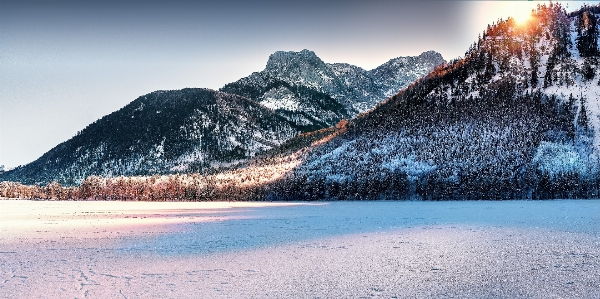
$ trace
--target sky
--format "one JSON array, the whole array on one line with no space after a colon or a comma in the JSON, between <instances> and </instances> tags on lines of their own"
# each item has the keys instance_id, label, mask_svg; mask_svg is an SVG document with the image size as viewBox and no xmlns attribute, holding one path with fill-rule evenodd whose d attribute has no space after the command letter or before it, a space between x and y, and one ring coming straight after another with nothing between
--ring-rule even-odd
<instances>
[{"instance_id":1,"label":"sky","mask_svg":"<svg viewBox=\"0 0 600 299\"><path fill-rule=\"evenodd\" d=\"M269 55L276 51L298 51L309 48L326 63L344 62L371 69L395 57L416 55L429 50L439 51L447 61L462 56L488 24L510 16L525 18L540 1L404 1L378 0L232 1L228 0L214 1L88 1L14 1L0 0L0 165L10 168L32 162L94 121L121 108L138 97L156 90L169 90L193 87L217 89L265 67ZM568 12L580 8L584 1L563 2Z\"/></svg>"}]
</instances>

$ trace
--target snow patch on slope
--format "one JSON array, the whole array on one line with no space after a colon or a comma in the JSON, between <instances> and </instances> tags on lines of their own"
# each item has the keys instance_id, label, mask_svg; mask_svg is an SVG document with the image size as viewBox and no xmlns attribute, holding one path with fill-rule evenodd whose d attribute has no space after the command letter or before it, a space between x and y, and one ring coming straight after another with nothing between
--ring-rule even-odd
<instances>
[{"instance_id":1,"label":"snow patch on slope","mask_svg":"<svg viewBox=\"0 0 600 299\"><path fill-rule=\"evenodd\" d=\"M282 109L290 111L297 111L299 107L299 101L292 92L288 89L284 87L280 87L278 88L274 88L268 91L264 94L259 102L263 105L273 110Z\"/></svg>"}]
</instances>

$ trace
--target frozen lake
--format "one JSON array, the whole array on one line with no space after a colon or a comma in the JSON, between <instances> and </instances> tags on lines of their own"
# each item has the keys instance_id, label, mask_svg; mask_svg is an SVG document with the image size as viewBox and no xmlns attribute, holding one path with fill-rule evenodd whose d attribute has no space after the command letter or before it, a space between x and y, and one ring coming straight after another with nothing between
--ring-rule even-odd
<instances>
[{"instance_id":1,"label":"frozen lake","mask_svg":"<svg viewBox=\"0 0 600 299\"><path fill-rule=\"evenodd\" d=\"M562 298L567 297L600 298L600 200L525 201L395 202L241 203L50 202L0 200L0 297L13 298L55 297L85 298L337 298L441 298L450 297L471 298L494 297Z\"/></svg>"}]
</instances>

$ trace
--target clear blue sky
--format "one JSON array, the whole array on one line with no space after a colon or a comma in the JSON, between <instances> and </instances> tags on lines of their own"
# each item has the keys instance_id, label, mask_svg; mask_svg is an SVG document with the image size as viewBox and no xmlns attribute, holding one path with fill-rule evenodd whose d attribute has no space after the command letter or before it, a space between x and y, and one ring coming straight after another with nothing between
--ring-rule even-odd
<instances>
[{"instance_id":1,"label":"clear blue sky","mask_svg":"<svg viewBox=\"0 0 600 299\"><path fill-rule=\"evenodd\" d=\"M310 49L326 62L346 62L370 69L397 56L416 55L428 50L438 51L448 60L461 56L490 23L513 14L531 11L530 7L543 2L507 1L488 2L478 1L360 1L356 0L322 1L148 1L0 1L0 165L11 167L31 162L58 144L69 139L88 124L124 106L139 96L157 90L202 87L217 89L228 83L263 69L270 54L278 50L295 51ZM583 2L569 2L568 12L580 7Z\"/></svg>"}]
</instances>

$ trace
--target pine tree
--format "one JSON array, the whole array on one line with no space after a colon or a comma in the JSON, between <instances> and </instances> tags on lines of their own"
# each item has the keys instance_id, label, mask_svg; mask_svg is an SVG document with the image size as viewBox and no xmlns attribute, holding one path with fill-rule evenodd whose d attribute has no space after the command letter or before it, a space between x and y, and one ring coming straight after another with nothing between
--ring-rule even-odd
<instances>
[{"instance_id":1,"label":"pine tree","mask_svg":"<svg viewBox=\"0 0 600 299\"><path fill-rule=\"evenodd\" d=\"M544 77L544 88L546 88L552 85L553 85L552 79L553 77L552 76L553 70L555 66L557 58L556 57L556 52L554 52L549 58L547 64L547 68L546 73Z\"/></svg>"},{"instance_id":2,"label":"pine tree","mask_svg":"<svg viewBox=\"0 0 600 299\"><path fill-rule=\"evenodd\" d=\"M582 128L587 131L589 130L589 122L585 106L585 101L582 97L580 100L580 109L579 116L577 120L578 126Z\"/></svg>"},{"instance_id":3,"label":"pine tree","mask_svg":"<svg viewBox=\"0 0 600 299\"><path fill-rule=\"evenodd\" d=\"M598 55L598 37L597 20L594 14L589 11L584 11L578 19L576 45L581 57L592 57Z\"/></svg>"},{"instance_id":4,"label":"pine tree","mask_svg":"<svg viewBox=\"0 0 600 299\"><path fill-rule=\"evenodd\" d=\"M571 93L568 100L564 105L562 113L562 117L563 127L566 133L569 140L573 140L575 135L575 117L576 113L574 103L575 105L575 99Z\"/></svg>"},{"instance_id":5,"label":"pine tree","mask_svg":"<svg viewBox=\"0 0 600 299\"><path fill-rule=\"evenodd\" d=\"M538 74L537 74L539 66L539 57L537 52L534 48L531 52L530 56L531 68L532 69L531 74L530 80L531 86L532 88L536 88L538 84Z\"/></svg>"},{"instance_id":6,"label":"pine tree","mask_svg":"<svg viewBox=\"0 0 600 299\"><path fill-rule=\"evenodd\" d=\"M588 80L592 80L595 76L595 71L590 62L590 59L588 58L587 57L584 61L583 67L583 71L582 69L584 79Z\"/></svg>"},{"instance_id":7,"label":"pine tree","mask_svg":"<svg viewBox=\"0 0 600 299\"><path fill-rule=\"evenodd\" d=\"M494 64L493 65L492 55L491 53L487 53L487 57L486 60L485 65L484 82L489 82L494 75L495 75L496 71Z\"/></svg>"}]
</instances>

